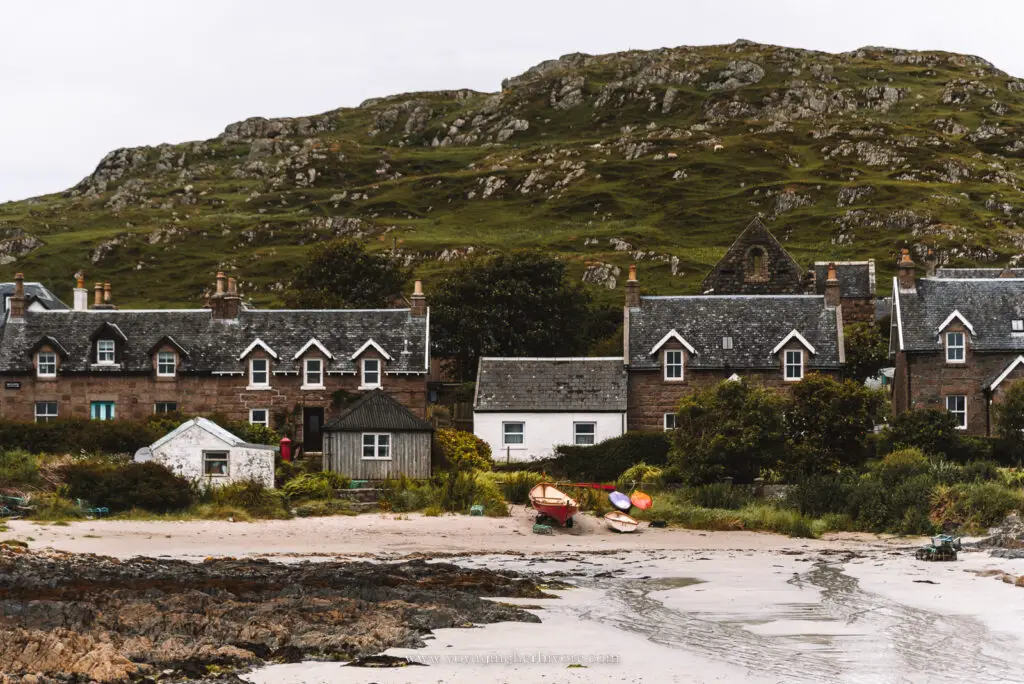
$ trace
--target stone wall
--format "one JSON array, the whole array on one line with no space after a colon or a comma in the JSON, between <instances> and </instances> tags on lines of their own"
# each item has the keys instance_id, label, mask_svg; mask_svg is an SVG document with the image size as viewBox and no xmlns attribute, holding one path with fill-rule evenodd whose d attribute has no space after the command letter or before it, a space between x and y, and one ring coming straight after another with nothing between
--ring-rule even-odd
<instances>
[{"instance_id":1,"label":"stone wall","mask_svg":"<svg viewBox=\"0 0 1024 684\"><path fill-rule=\"evenodd\" d=\"M713 294L803 294L805 290L804 275L800 267L760 222L756 221L746 228L704 280L701 287L703 291L713 290Z\"/></svg>"},{"instance_id":2,"label":"stone wall","mask_svg":"<svg viewBox=\"0 0 1024 684\"><path fill-rule=\"evenodd\" d=\"M875 323L875 304L873 298L842 297L840 301L840 307L842 311L843 321L846 325L853 323Z\"/></svg>"}]
</instances>

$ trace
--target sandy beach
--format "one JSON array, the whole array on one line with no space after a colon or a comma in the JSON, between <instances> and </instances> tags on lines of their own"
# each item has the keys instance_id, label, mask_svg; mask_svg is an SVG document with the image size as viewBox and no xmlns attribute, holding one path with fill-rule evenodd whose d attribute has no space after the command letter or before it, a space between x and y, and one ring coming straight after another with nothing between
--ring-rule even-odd
<instances>
[{"instance_id":1,"label":"sandy beach","mask_svg":"<svg viewBox=\"0 0 1024 684\"><path fill-rule=\"evenodd\" d=\"M126 557L141 555L197 560L210 556L262 557L284 561L370 558L384 561L417 555L447 560L463 567L522 572L567 582L574 588L555 591L556 599L502 601L523 604L541 619L541 624L499 623L479 628L436 630L423 648L392 648L385 653L426 665L368 671L338 663L275 664L244 675L253 684L284 684L350 682L691 682L1024 682L1024 666L1016 656L1024 645L1024 590L985 575L995 571L1024 575L1024 560L996 559L981 551L965 551L955 563L916 562L911 551L921 540L848 533L817 540L794 539L766 533L646 529L634 535L613 534L594 518L580 516L576 527L547 536L531 534L532 515L520 508L505 519L383 514L254 523L86 521L63 527L15 521L8 536L32 540L31 546Z\"/></svg>"}]
</instances>

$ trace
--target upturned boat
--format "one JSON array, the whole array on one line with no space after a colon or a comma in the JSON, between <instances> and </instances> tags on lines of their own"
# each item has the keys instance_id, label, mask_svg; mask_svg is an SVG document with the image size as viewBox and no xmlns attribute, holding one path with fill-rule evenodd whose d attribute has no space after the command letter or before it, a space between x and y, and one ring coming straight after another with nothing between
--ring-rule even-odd
<instances>
[{"instance_id":1,"label":"upturned boat","mask_svg":"<svg viewBox=\"0 0 1024 684\"><path fill-rule=\"evenodd\" d=\"M604 520L609 528L618 532L626 533L635 531L639 525L639 521L625 513L620 511L612 511L604 515Z\"/></svg>"},{"instance_id":2,"label":"upturned boat","mask_svg":"<svg viewBox=\"0 0 1024 684\"><path fill-rule=\"evenodd\" d=\"M539 483L530 490L529 497L531 504L538 513L538 518L545 517L557 521L560 526L572 527L572 518L578 511L578 502L558 489L552 483Z\"/></svg>"}]
</instances>

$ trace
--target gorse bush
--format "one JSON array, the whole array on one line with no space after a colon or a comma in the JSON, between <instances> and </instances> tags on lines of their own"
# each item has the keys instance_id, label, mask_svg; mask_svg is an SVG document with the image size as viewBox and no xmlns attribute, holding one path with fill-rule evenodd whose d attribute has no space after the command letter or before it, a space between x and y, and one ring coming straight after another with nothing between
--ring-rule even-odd
<instances>
[{"instance_id":1,"label":"gorse bush","mask_svg":"<svg viewBox=\"0 0 1024 684\"><path fill-rule=\"evenodd\" d=\"M0 490L4 487L22 485L33 485L38 483L39 477L39 458L35 455L21 449L0 450Z\"/></svg>"},{"instance_id":2,"label":"gorse bush","mask_svg":"<svg viewBox=\"0 0 1024 684\"><path fill-rule=\"evenodd\" d=\"M449 469L457 471L490 471L493 465L490 446L483 440L472 433L448 428L443 428L436 431L435 440Z\"/></svg>"},{"instance_id":3,"label":"gorse bush","mask_svg":"<svg viewBox=\"0 0 1024 684\"><path fill-rule=\"evenodd\" d=\"M59 473L67 488L69 497L89 502L96 506L108 507L112 513L137 508L156 513L164 513L185 509L193 502L192 484L184 478L175 474L165 466L154 462L118 464L100 461L84 461L61 466Z\"/></svg>"}]
</instances>

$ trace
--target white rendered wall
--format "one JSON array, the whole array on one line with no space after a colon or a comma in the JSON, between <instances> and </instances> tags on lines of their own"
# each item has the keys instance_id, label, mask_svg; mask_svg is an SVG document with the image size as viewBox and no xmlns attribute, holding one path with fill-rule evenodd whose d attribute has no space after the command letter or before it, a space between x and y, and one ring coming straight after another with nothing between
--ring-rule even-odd
<instances>
[{"instance_id":1,"label":"white rendered wall","mask_svg":"<svg viewBox=\"0 0 1024 684\"><path fill-rule=\"evenodd\" d=\"M574 422L595 422L595 443L622 435L626 429L625 413L576 413L474 412L474 433L489 444L495 461L505 462L507 457L510 461L530 461L553 456L555 446L574 443ZM524 422L524 445L503 445L503 426L505 422Z\"/></svg>"},{"instance_id":2,"label":"white rendered wall","mask_svg":"<svg viewBox=\"0 0 1024 684\"><path fill-rule=\"evenodd\" d=\"M153 460L166 466L176 473L190 480L199 480L217 486L248 479L255 479L270 488L274 488L274 450L245 447L231 447L209 432L194 424L192 427L159 447L153 450ZM203 451L228 451L228 476L205 476L203 470Z\"/></svg>"}]
</instances>

